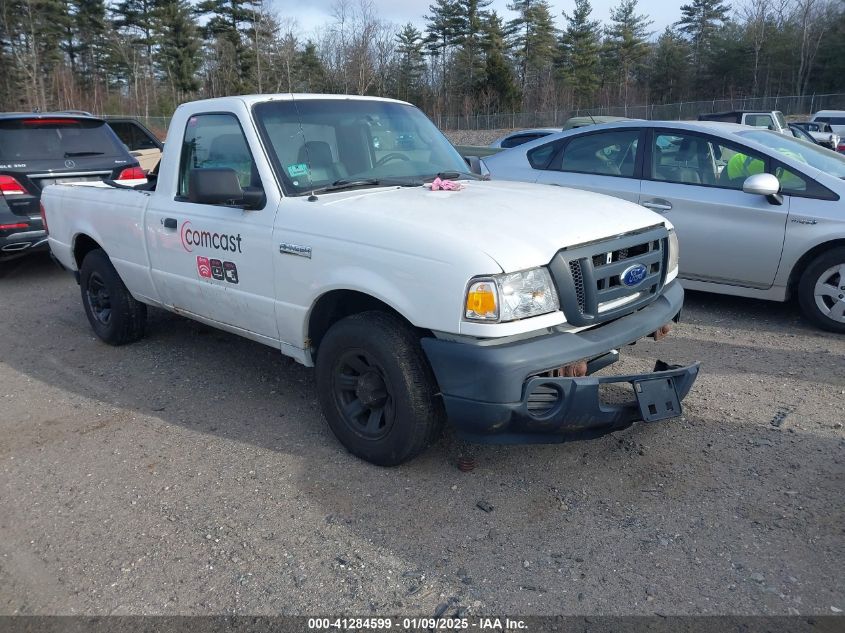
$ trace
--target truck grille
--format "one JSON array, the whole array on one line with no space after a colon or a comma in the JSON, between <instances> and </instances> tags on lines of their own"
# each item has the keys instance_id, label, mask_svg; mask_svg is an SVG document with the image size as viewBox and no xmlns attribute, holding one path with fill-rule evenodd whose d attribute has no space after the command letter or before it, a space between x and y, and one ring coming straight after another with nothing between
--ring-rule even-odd
<instances>
[{"instance_id":1,"label":"truck grille","mask_svg":"<svg viewBox=\"0 0 845 633\"><path fill-rule=\"evenodd\" d=\"M579 311L582 315L586 308L586 299L583 276L581 266L581 262L578 260L569 262L570 271L572 276Z\"/></svg>"},{"instance_id":2,"label":"truck grille","mask_svg":"<svg viewBox=\"0 0 845 633\"><path fill-rule=\"evenodd\" d=\"M559 294L561 306L570 324L580 326L605 322L634 311L653 301L659 294L665 280L665 268L667 257L668 230L663 226L659 225L640 231L626 234L609 240L563 249L555 255L550 266Z\"/></svg>"}]
</instances>

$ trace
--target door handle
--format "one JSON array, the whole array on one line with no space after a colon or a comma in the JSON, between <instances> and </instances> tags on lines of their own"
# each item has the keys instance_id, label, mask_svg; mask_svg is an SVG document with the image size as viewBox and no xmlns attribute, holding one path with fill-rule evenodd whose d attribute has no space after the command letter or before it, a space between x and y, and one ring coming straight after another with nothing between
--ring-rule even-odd
<instances>
[{"instance_id":1,"label":"door handle","mask_svg":"<svg viewBox=\"0 0 845 633\"><path fill-rule=\"evenodd\" d=\"M165 218L161 221L165 229L171 229L175 230L177 227L177 220L174 218Z\"/></svg>"},{"instance_id":2,"label":"door handle","mask_svg":"<svg viewBox=\"0 0 845 633\"><path fill-rule=\"evenodd\" d=\"M672 205L667 202L648 201L646 202L642 202L641 205L647 208L657 211L668 211L672 209Z\"/></svg>"}]
</instances>

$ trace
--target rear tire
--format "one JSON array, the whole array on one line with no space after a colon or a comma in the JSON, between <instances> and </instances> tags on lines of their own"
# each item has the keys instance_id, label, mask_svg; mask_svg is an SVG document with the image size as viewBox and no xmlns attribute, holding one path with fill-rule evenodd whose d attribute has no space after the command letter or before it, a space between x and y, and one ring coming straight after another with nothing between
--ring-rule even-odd
<instances>
[{"instance_id":1,"label":"rear tire","mask_svg":"<svg viewBox=\"0 0 845 633\"><path fill-rule=\"evenodd\" d=\"M316 362L316 381L321 408L335 436L350 452L367 461L382 466L395 466L408 461L423 451L436 437L442 426L444 414L435 379L420 346L418 334L398 317L384 312L370 311L346 317L331 327L320 344Z\"/></svg>"},{"instance_id":2,"label":"rear tire","mask_svg":"<svg viewBox=\"0 0 845 633\"><path fill-rule=\"evenodd\" d=\"M835 333L845 333L845 248L839 247L823 253L811 261L800 278L798 290L798 299L803 312L808 319L821 328Z\"/></svg>"},{"instance_id":3,"label":"rear tire","mask_svg":"<svg viewBox=\"0 0 845 633\"><path fill-rule=\"evenodd\" d=\"M105 342L112 345L122 345L136 341L142 337L145 330L147 310L146 305L133 298L119 276L106 253L100 249L90 251L85 257L80 270L80 286L83 305L90 324L96 335Z\"/></svg>"}]
</instances>

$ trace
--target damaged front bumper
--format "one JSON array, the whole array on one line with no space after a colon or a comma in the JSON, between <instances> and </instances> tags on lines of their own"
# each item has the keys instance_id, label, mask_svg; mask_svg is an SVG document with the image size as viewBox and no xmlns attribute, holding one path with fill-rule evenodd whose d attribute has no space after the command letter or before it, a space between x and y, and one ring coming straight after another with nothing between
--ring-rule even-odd
<instances>
[{"instance_id":1,"label":"damaged front bumper","mask_svg":"<svg viewBox=\"0 0 845 633\"><path fill-rule=\"evenodd\" d=\"M699 363L682 366L658 362L652 372L617 376L552 377L548 371L582 359L591 359L587 367L590 373L616 360L615 349L634 342L656 331L663 325L678 318L683 300L683 289L673 281L656 300L643 309L602 326L579 332L551 331L538 337L499 344L489 341L463 342L424 337L422 345L437 378L448 419L462 438L487 443L536 443L586 439L624 428L639 420L654 421L681 415L681 401L689 392L698 374ZM604 391L614 385L622 386L629 394L620 401L607 402Z\"/></svg>"}]
</instances>

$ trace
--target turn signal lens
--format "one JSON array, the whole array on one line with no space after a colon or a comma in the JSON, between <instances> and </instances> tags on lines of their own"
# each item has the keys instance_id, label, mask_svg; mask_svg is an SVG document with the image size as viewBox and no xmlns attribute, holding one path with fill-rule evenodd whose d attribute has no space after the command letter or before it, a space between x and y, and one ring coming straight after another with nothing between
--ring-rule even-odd
<instances>
[{"instance_id":1,"label":"turn signal lens","mask_svg":"<svg viewBox=\"0 0 845 633\"><path fill-rule=\"evenodd\" d=\"M472 283L469 288L467 293L465 317L468 319L479 320L487 320L494 321L498 320L498 295L496 285L492 280L485 280Z\"/></svg>"},{"instance_id":2,"label":"turn signal lens","mask_svg":"<svg viewBox=\"0 0 845 633\"><path fill-rule=\"evenodd\" d=\"M678 267L679 259L679 245L677 236L674 229L670 229L668 239L668 250L669 248L667 267L667 274L672 272Z\"/></svg>"}]
</instances>

